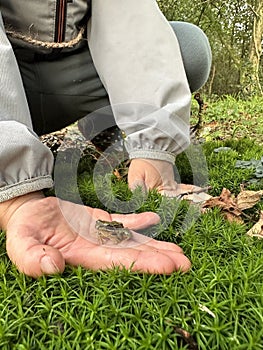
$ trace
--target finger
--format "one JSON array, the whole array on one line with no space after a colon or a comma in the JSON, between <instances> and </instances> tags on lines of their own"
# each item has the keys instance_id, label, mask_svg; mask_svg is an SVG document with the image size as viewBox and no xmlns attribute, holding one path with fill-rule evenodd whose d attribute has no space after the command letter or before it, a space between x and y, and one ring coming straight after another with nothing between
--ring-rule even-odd
<instances>
[{"instance_id":1,"label":"finger","mask_svg":"<svg viewBox=\"0 0 263 350\"><path fill-rule=\"evenodd\" d=\"M158 241L153 239L149 241L148 240L147 245L148 249L155 250L157 250L163 253L171 258L176 266L176 270L181 269L183 270L181 271L187 271L191 268L191 263L189 259L183 254L183 252L182 248L177 245L173 243L161 241ZM178 264L178 259L179 255L177 254L181 254L180 259L180 267ZM137 247L138 250L141 247Z\"/></svg>"},{"instance_id":2,"label":"finger","mask_svg":"<svg viewBox=\"0 0 263 350\"><path fill-rule=\"evenodd\" d=\"M135 214L124 214L126 215L120 214L112 214L111 217L112 220L122 222L125 227L128 227L133 230L138 230L146 228L150 226L158 224L160 222L160 218L159 215L153 212L143 212L145 213Z\"/></svg>"},{"instance_id":3,"label":"finger","mask_svg":"<svg viewBox=\"0 0 263 350\"><path fill-rule=\"evenodd\" d=\"M135 214L136 213L126 214L110 214L104 210L91 208L89 207L85 207L88 214L91 219L89 220L94 222L99 219L99 220L112 221L117 221L122 222L124 226L129 228L133 230L139 230L151 226L158 224L160 221L159 215L153 212L147 212ZM84 220L87 221L87 216Z\"/></svg>"},{"instance_id":4,"label":"finger","mask_svg":"<svg viewBox=\"0 0 263 350\"><path fill-rule=\"evenodd\" d=\"M154 274L158 273L163 274L170 274L176 271L186 272L190 270L191 264L190 260L182 253L175 253L171 254L168 252L163 253L163 251L141 251L139 256L132 266L132 271L146 272Z\"/></svg>"},{"instance_id":5,"label":"finger","mask_svg":"<svg viewBox=\"0 0 263 350\"><path fill-rule=\"evenodd\" d=\"M163 190L158 192L163 196L165 196L171 198L175 198L179 196L180 196L180 195L177 190Z\"/></svg>"},{"instance_id":6,"label":"finger","mask_svg":"<svg viewBox=\"0 0 263 350\"><path fill-rule=\"evenodd\" d=\"M182 184L177 184L177 186L178 194L185 193L189 192L192 193L200 191L204 191L206 190L201 188L201 187L190 184L186 184L180 183Z\"/></svg>"},{"instance_id":7,"label":"finger","mask_svg":"<svg viewBox=\"0 0 263 350\"><path fill-rule=\"evenodd\" d=\"M114 247L123 248L121 247L128 248L132 248L143 251L158 251L168 256L172 259L174 259L175 253L178 254L178 253L183 254L183 252L182 248L177 245L173 243L155 240L147 236L134 232L133 231L132 239L122 242L116 246Z\"/></svg>"},{"instance_id":8,"label":"finger","mask_svg":"<svg viewBox=\"0 0 263 350\"><path fill-rule=\"evenodd\" d=\"M97 270L101 269L103 270L110 269L114 266L124 267L128 269L132 268L133 271L137 271L151 273L162 273L169 274L177 270L186 271L190 268L191 264L188 258L181 253L173 252L166 252L160 249L150 249L120 248L111 248L92 244L80 237L78 238L67 252L64 252L64 257L67 263L75 266L80 265L86 268Z\"/></svg>"},{"instance_id":9,"label":"finger","mask_svg":"<svg viewBox=\"0 0 263 350\"><path fill-rule=\"evenodd\" d=\"M36 278L44 274L54 274L59 273L64 271L65 266L65 262L63 257L61 253L56 249L52 247L41 243L32 237L26 237L25 235L13 234L13 236L11 232L12 239L7 238L7 252L10 259L16 266L20 272L24 273L29 276Z\"/></svg>"},{"instance_id":10,"label":"finger","mask_svg":"<svg viewBox=\"0 0 263 350\"><path fill-rule=\"evenodd\" d=\"M194 185L184 184L177 184L175 181L174 185L175 184L174 186L163 186L158 188L158 191L159 193L168 197L177 197L183 194L193 193L202 191L202 188Z\"/></svg>"},{"instance_id":11,"label":"finger","mask_svg":"<svg viewBox=\"0 0 263 350\"><path fill-rule=\"evenodd\" d=\"M154 239L150 239L152 240L148 241L147 245L153 249L159 249L174 252L179 253L183 253L183 252L182 248L177 245L173 243L164 241L159 241Z\"/></svg>"},{"instance_id":12,"label":"finger","mask_svg":"<svg viewBox=\"0 0 263 350\"><path fill-rule=\"evenodd\" d=\"M131 231L132 235L130 239L129 240L125 240L121 242L117 245L107 244L102 244L105 246L123 248L135 248L141 250L161 250L165 252L178 253L183 253L183 252L182 248L175 244L174 243L156 240L146 235L133 231Z\"/></svg>"}]
</instances>

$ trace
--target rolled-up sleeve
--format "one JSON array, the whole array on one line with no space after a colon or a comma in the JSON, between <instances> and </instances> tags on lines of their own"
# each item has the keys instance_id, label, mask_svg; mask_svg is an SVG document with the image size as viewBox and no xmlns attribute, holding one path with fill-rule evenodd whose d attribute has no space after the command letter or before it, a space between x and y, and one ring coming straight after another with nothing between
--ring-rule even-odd
<instances>
[{"instance_id":1,"label":"rolled-up sleeve","mask_svg":"<svg viewBox=\"0 0 263 350\"><path fill-rule=\"evenodd\" d=\"M19 71L12 48L6 36L0 13L0 116L0 202L8 200L17 196L36 191L53 186L52 174L53 160L53 156L49 149L41 143L38 137L32 130L32 125L30 115L22 82Z\"/></svg>"},{"instance_id":2,"label":"rolled-up sleeve","mask_svg":"<svg viewBox=\"0 0 263 350\"><path fill-rule=\"evenodd\" d=\"M157 3L151 0L95 0L92 7L92 15L89 25L88 39L95 66L109 95L115 119L118 125L126 134L126 148L131 158L148 158L164 160L173 162L175 155L180 153L188 147L190 142L189 127L191 96L178 41L171 27L159 9Z\"/></svg>"},{"instance_id":3,"label":"rolled-up sleeve","mask_svg":"<svg viewBox=\"0 0 263 350\"><path fill-rule=\"evenodd\" d=\"M15 121L1 121L0 124L1 129L0 144L0 202L28 193L52 187L53 185L53 181L51 176L53 163L53 155L38 139L27 126Z\"/></svg>"}]
</instances>

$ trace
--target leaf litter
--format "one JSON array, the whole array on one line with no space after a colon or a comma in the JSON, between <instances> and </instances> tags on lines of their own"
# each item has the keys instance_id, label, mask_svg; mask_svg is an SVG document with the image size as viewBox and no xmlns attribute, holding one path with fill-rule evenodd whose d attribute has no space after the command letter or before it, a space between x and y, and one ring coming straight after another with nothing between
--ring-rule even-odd
<instances>
[{"instance_id":1,"label":"leaf litter","mask_svg":"<svg viewBox=\"0 0 263 350\"><path fill-rule=\"evenodd\" d=\"M259 220L247 233L248 236L253 237L259 237L257 238L262 239L263 237L263 211L261 211Z\"/></svg>"},{"instance_id":2,"label":"leaf litter","mask_svg":"<svg viewBox=\"0 0 263 350\"><path fill-rule=\"evenodd\" d=\"M252 208L260 201L263 195L263 190L255 191L249 190L245 190L241 185L241 192L236 196L229 191L228 189L224 188L219 196L215 197L211 197L202 204L202 208L204 212L209 209L217 207L220 208L224 216L228 221L232 222L236 222L242 224L244 223L242 216L247 216L244 212L244 210ZM247 235L254 237L263 238L263 211L261 211L260 218L258 222L247 232Z\"/></svg>"}]
</instances>

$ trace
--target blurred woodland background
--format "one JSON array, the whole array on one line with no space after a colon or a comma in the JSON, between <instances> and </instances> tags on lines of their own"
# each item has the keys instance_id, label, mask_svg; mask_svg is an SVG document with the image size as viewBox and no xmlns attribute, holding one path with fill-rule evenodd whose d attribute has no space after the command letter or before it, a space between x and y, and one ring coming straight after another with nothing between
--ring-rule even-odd
<instances>
[{"instance_id":1,"label":"blurred woodland background","mask_svg":"<svg viewBox=\"0 0 263 350\"><path fill-rule=\"evenodd\" d=\"M205 32L209 39L213 54L213 63L209 80L202 90L207 96L218 95L216 96L229 95L245 99L249 97L263 96L263 74L262 70L263 64L262 54L263 24L263 0L157 0L160 8L168 20L176 20L189 22L197 25Z\"/></svg>"}]
</instances>

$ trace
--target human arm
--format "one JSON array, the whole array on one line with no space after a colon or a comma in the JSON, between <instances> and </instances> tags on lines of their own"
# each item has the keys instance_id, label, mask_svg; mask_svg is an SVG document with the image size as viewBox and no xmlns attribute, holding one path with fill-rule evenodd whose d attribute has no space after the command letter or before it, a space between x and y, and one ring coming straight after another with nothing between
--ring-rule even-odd
<instances>
[{"instance_id":1,"label":"human arm","mask_svg":"<svg viewBox=\"0 0 263 350\"><path fill-rule=\"evenodd\" d=\"M148 213L125 215L111 215L101 210L78 205L51 197L45 197L40 190L53 184L51 175L53 163L53 158L51 152L39 140L32 130L31 120L21 79L12 49L5 35L3 25L0 20L0 57L1 61L0 72L1 81L0 98L0 124L1 128L0 149L0 229L6 232L6 246L9 257L21 272L34 277L44 274L58 273L63 271L66 263L76 266L80 265L94 270L112 268L113 265L151 273L170 273L179 269L186 271L190 266L190 262L183 254L181 248L171 243L159 242L134 232L132 241L121 248L105 247L91 240L95 233L95 220L100 219L109 221L118 220L132 229L140 229L158 222L158 216L153 213Z\"/></svg>"},{"instance_id":2,"label":"human arm","mask_svg":"<svg viewBox=\"0 0 263 350\"><path fill-rule=\"evenodd\" d=\"M1 63L0 68L0 128L1 132L0 143L0 202L2 202L27 193L37 191L45 188L52 187L53 183L51 175L53 163L53 156L49 149L41 143L37 136L33 131L30 115L22 82L19 71L12 48L5 34L3 23L0 15L0 59Z\"/></svg>"},{"instance_id":3,"label":"human arm","mask_svg":"<svg viewBox=\"0 0 263 350\"><path fill-rule=\"evenodd\" d=\"M127 1L97 0L93 6L88 35L89 43L94 62L103 83L108 92L117 124L126 134L125 145L131 160L142 159L155 160L163 161L161 170L168 174L167 170L172 168L176 155L182 152L189 144L189 120L191 95L187 80L177 39L169 24L160 12L156 3L150 0L141 1L137 0ZM138 177L145 176L144 167L137 169ZM173 178L173 172L169 172L169 177L166 182L170 183ZM135 178L137 173L132 173L130 179ZM138 162L132 161L135 167Z\"/></svg>"}]
</instances>

